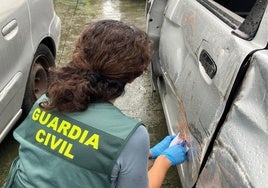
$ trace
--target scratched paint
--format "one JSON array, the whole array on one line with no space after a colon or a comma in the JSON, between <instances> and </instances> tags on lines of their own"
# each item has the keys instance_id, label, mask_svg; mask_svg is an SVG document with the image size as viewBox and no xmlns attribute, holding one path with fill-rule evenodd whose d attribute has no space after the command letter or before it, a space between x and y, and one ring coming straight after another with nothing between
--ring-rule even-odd
<instances>
[{"instance_id":1,"label":"scratched paint","mask_svg":"<svg viewBox=\"0 0 268 188\"><path fill-rule=\"evenodd\" d=\"M70 53L73 49L74 43L83 27L87 23L93 20L105 19L107 18L125 21L136 25L145 31L146 24L145 15L145 0L126 0L122 1L106 0L80 0L78 5L75 0L55 0L55 9L62 21L62 29L60 45L57 54L56 62L58 66L70 61ZM161 104L158 94L152 92L150 76L149 70L139 78L134 81L131 85L127 85L125 94L116 101L116 105L123 110L123 112L144 122L146 125L150 134L151 144L153 145L159 141L168 134ZM11 163L17 155L18 145L13 139L12 135L9 135L0 146L0 187L2 186L7 175ZM179 187L179 179L176 167L170 169L162 188L174 188Z\"/></svg>"}]
</instances>

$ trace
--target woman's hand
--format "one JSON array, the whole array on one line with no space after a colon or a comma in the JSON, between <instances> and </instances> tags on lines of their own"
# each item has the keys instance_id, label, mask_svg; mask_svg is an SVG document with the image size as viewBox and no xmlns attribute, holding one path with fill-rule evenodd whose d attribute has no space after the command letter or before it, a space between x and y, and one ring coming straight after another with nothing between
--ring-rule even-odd
<instances>
[{"instance_id":1,"label":"woman's hand","mask_svg":"<svg viewBox=\"0 0 268 188\"><path fill-rule=\"evenodd\" d=\"M171 136L166 136L165 138L152 148L150 150L149 157L153 159L155 159L157 157L169 147L170 143L175 137L174 135L169 135Z\"/></svg>"},{"instance_id":2,"label":"woman's hand","mask_svg":"<svg viewBox=\"0 0 268 188\"><path fill-rule=\"evenodd\" d=\"M175 145L168 148L160 154L163 155L170 161L171 165L177 165L183 163L186 159L186 151L184 146L185 144L184 142L179 145Z\"/></svg>"}]
</instances>

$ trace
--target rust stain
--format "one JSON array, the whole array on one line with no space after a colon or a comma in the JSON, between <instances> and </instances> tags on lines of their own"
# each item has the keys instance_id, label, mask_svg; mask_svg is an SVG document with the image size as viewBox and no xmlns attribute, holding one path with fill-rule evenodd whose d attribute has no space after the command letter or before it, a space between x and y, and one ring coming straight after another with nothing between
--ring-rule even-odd
<instances>
[{"instance_id":1,"label":"rust stain","mask_svg":"<svg viewBox=\"0 0 268 188\"><path fill-rule=\"evenodd\" d=\"M180 114L181 118L181 120L177 122L177 126L180 133L180 137L187 142L190 142L190 135L188 123L185 110L184 109L183 103L182 102L180 98L178 97L177 97L179 109Z\"/></svg>"}]
</instances>

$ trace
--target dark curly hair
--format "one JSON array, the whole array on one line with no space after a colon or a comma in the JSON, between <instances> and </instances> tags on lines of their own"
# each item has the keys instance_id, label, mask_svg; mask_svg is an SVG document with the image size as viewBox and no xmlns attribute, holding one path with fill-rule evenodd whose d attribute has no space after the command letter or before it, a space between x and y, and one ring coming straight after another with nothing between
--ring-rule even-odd
<instances>
[{"instance_id":1,"label":"dark curly hair","mask_svg":"<svg viewBox=\"0 0 268 188\"><path fill-rule=\"evenodd\" d=\"M112 100L120 96L123 92L126 84L142 74L150 62L151 58L151 42L145 32L134 26L131 26L119 21L113 20L101 20L103 21L94 22L87 25L82 32L76 43L75 49L72 55L72 59L69 63L62 67L58 67L49 71L49 85L47 93L49 100L40 103L41 107L47 110L55 108L61 112L71 112L82 111L86 109L90 103Z\"/></svg>"}]
</instances>

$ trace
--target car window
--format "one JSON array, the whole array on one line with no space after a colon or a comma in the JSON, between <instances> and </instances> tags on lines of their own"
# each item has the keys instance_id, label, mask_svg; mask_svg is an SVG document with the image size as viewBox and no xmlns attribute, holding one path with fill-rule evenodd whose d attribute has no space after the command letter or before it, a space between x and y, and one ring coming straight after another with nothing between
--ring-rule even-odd
<instances>
[{"instance_id":1,"label":"car window","mask_svg":"<svg viewBox=\"0 0 268 188\"><path fill-rule=\"evenodd\" d=\"M266 8L267 4L267 0L261 1L263 0L243 0L243 2L239 0L198 0L201 4L209 10L223 21L228 25L234 29L233 34L237 35L237 36L246 40L252 40L256 34Z\"/></svg>"},{"instance_id":2,"label":"car window","mask_svg":"<svg viewBox=\"0 0 268 188\"><path fill-rule=\"evenodd\" d=\"M249 13L256 1L257 0L242 0L244 1L238 0L216 0L214 1L221 5L233 12L239 15L240 16L245 18Z\"/></svg>"}]
</instances>

